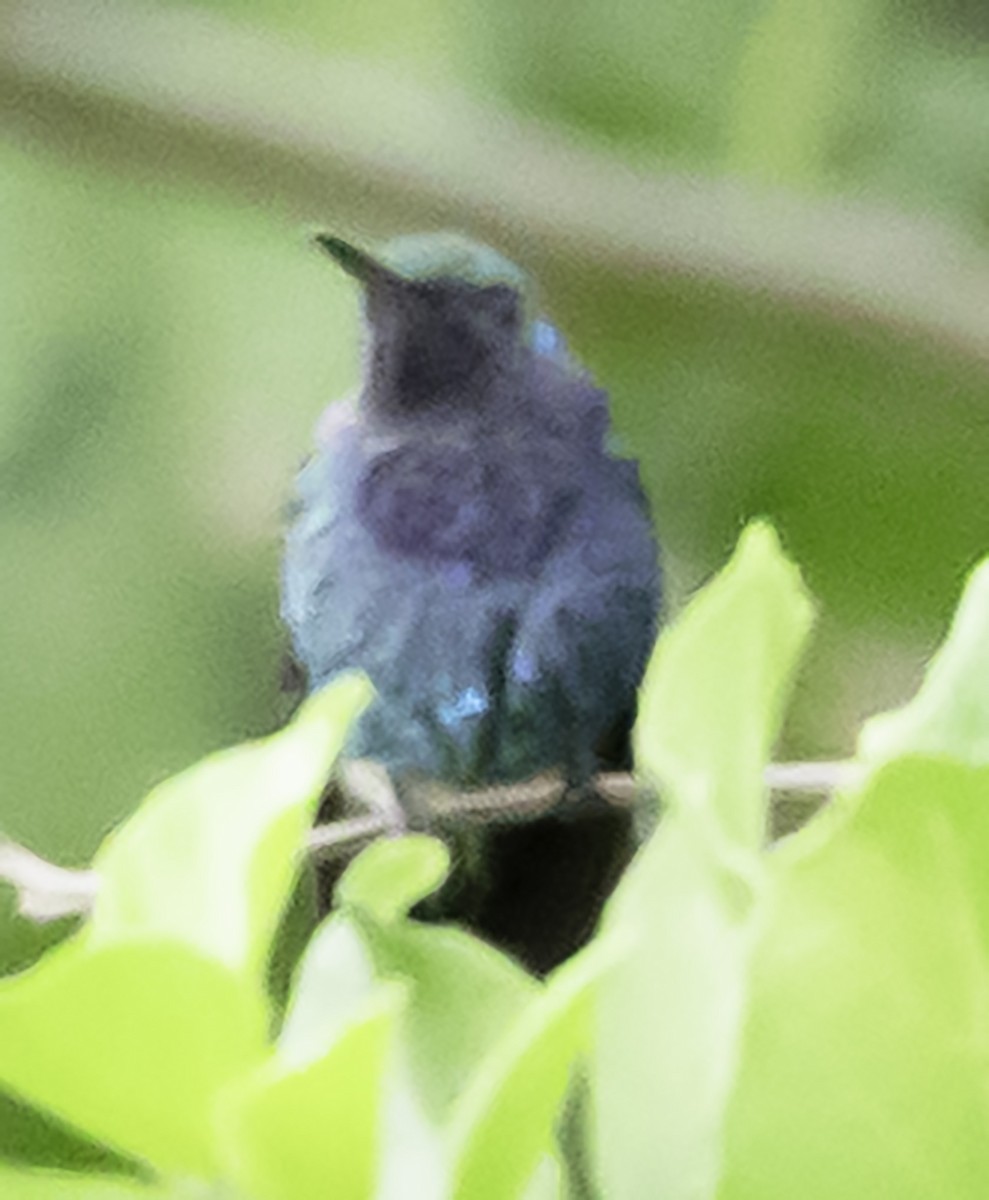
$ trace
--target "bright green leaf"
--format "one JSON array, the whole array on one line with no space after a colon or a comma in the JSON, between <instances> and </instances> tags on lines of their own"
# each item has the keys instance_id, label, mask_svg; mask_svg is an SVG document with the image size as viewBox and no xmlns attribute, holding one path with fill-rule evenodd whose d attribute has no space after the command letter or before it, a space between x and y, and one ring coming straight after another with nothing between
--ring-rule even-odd
<instances>
[{"instance_id":1,"label":"bright green leaf","mask_svg":"<svg viewBox=\"0 0 989 1200\"><path fill-rule=\"evenodd\" d=\"M765 836L765 805L762 772L779 727L789 679L812 623L812 607L796 567L785 558L772 528L757 522L744 530L731 561L659 638L643 684L635 736L637 770L659 786L669 806L706 825L703 836L743 850L758 850Z\"/></svg>"},{"instance_id":2,"label":"bright green leaf","mask_svg":"<svg viewBox=\"0 0 989 1200\"><path fill-rule=\"evenodd\" d=\"M97 944L149 938L178 939L235 970L260 974L273 933L290 890L298 856L322 789L352 720L369 699L369 685L360 677L349 677L313 695L288 728L264 740L215 755L157 788L132 819L106 841L94 864L102 879L90 934Z\"/></svg>"},{"instance_id":3,"label":"bright green leaf","mask_svg":"<svg viewBox=\"0 0 989 1200\"><path fill-rule=\"evenodd\" d=\"M568 1194L563 1190L564 1186L562 1174L558 1160L554 1156L547 1155L540 1163L530 1180L520 1200L560 1200Z\"/></svg>"},{"instance_id":4,"label":"bright green leaf","mask_svg":"<svg viewBox=\"0 0 989 1200\"><path fill-rule=\"evenodd\" d=\"M635 948L601 983L593 1070L599 1165L608 1200L639 1200L644 1196L696 1200L712 1196L717 1181L722 1117L731 1091L747 991L749 957L758 926L765 871L760 850L767 810L762 774L781 716L786 691L811 621L810 605L794 567L784 558L770 528L757 524L746 531L731 562L660 639L647 676L637 731L637 764L662 787L668 811L605 910L605 930L621 932Z\"/></svg>"},{"instance_id":5,"label":"bright green leaf","mask_svg":"<svg viewBox=\"0 0 989 1200\"><path fill-rule=\"evenodd\" d=\"M410 835L400 838L379 840L363 851L350 865L337 886L336 895L338 904L365 913L377 923L389 923L406 914L416 903L436 890L448 875L450 864L450 853L441 841L424 835Z\"/></svg>"},{"instance_id":6,"label":"bright green leaf","mask_svg":"<svg viewBox=\"0 0 989 1200\"><path fill-rule=\"evenodd\" d=\"M234 974L174 943L112 945L94 950L81 938L55 951L37 967L0 983L0 1078L4 1085L120 1151L142 1158L163 1171L210 1177L216 1166L210 1132L210 1117L215 1089L258 1062L263 1052L267 1014L260 994L243 986Z\"/></svg>"},{"instance_id":7,"label":"bright green leaf","mask_svg":"<svg viewBox=\"0 0 989 1200\"><path fill-rule=\"evenodd\" d=\"M458 1098L483 1057L538 990L535 981L502 952L461 930L402 919L411 907L442 884L449 868L449 852L442 842L422 835L375 843L355 859L337 886L337 898L353 916L379 978L402 981L410 991L401 1022L403 1041L422 1101L433 1120L445 1120L451 1103ZM333 1003L327 996L333 986L349 987L345 978L335 985L325 970L321 990L328 994L320 1003L324 1008ZM360 971L353 966L342 973L356 979Z\"/></svg>"},{"instance_id":8,"label":"bright green leaf","mask_svg":"<svg viewBox=\"0 0 989 1200\"><path fill-rule=\"evenodd\" d=\"M879 771L841 827L806 854L781 857L770 919L753 960L753 982L739 1072L729 1110L721 1200L832 1200L836 1197L890 1196L900 1200L983 1198L989 1181L989 1092L989 872L989 773L942 760L902 759Z\"/></svg>"},{"instance_id":9,"label":"bright green leaf","mask_svg":"<svg viewBox=\"0 0 989 1200\"><path fill-rule=\"evenodd\" d=\"M391 985L381 981L397 973L378 973L363 937L349 917L333 913L315 933L301 963L277 1049L278 1059L283 1067L298 1068L323 1056L341 1034L371 1009ZM412 1189L418 1200L438 1200L445 1195L446 1166L438 1131L427 1118L408 1064L408 1047L399 1046L404 1052L391 1058L384 1079L381 1177L375 1200L405 1200ZM406 1025L409 1001L416 994L412 988L400 1015L400 1028ZM443 1073L441 1061L436 1066Z\"/></svg>"},{"instance_id":10,"label":"bright green leaf","mask_svg":"<svg viewBox=\"0 0 989 1200\"><path fill-rule=\"evenodd\" d=\"M452 1127L455 1161L454 1200L519 1200L545 1156L554 1153L554 1130L566 1092L580 1056L589 1049L592 1004L598 979L615 964L622 950L620 939L603 938L556 971L480 1067L456 1111Z\"/></svg>"},{"instance_id":11,"label":"bright green leaf","mask_svg":"<svg viewBox=\"0 0 989 1200\"><path fill-rule=\"evenodd\" d=\"M354 1020L381 988L362 938L349 920L334 913L315 932L301 962L278 1042L279 1059L286 1065L301 1065L323 1055L343 1028Z\"/></svg>"},{"instance_id":12,"label":"bright green leaf","mask_svg":"<svg viewBox=\"0 0 989 1200\"><path fill-rule=\"evenodd\" d=\"M442 881L449 859L442 844L426 837L413 837L369 846L348 870L337 891L344 894L344 909L328 919L314 936L302 962L278 1045L281 1060L296 1065L322 1053L343 1027L356 1018L389 980L402 984L407 996L399 1021L398 1053L385 1078L385 1148L379 1197L405 1198L411 1186L422 1200L446 1196L446 1165L439 1129L488 1052L540 990L535 981L502 953L457 928L428 926L403 918L404 911Z\"/></svg>"},{"instance_id":13,"label":"bright green leaf","mask_svg":"<svg viewBox=\"0 0 989 1200\"><path fill-rule=\"evenodd\" d=\"M18 1170L0 1166L0 1195L11 1200L180 1200L176 1193L166 1187L126 1182L111 1178L63 1172L35 1170Z\"/></svg>"},{"instance_id":14,"label":"bright green leaf","mask_svg":"<svg viewBox=\"0 0 989 1200\"><path fill-rule=\"evenodd\" d=\"M408 985L409 997L400 1023L414 1079L428 1113L436 1120L445 1120L454 1101L459 1098L483 1059L539 991L537 983L504 954L458 928L421 925L410 920L376 930L365 929L376 964L383 977L399 979Z\"/></svg>"},{"instance_id":15,"label":"bright green leaf","mask_svg":"<svg viewBox=\"0 0 989 1200\"><path fill-rule=\"evenodd\" d=\"M380 1140L387 1055L401 993L385 993L342 1033L324 1054L301 1066L287 1065L277 1055L248 1079L233 1086L218 1104L217 1123L229 1176L255 1200L369 1200L375 1190L381 1152Z\"/></svg>"},{"instance_id":16,"label":"bright green leaf","mask_svg":"<svg viewBox=\"0 0 989 1200\"><path fill-rule=\"evenodd\" d=\"M636 938L635 951L601 984L594 1061L600 1162L609 1200L634 1200L648 1194L683 1200L712 1196L716 1180L721 1121L731 1088L747 989L748 964L759 911L745 881L710 857L693 830L676 816L665 820L645 855L631 869L613 902L607 927L626 930Z\"/></svg>"},{"instance_id":17,"label":"bright green leaf","mask_svg":"<svg viewBox=\"0 0 989 1200\"><path fill-rule=\"evenodd\" d=\"M442 1131L426 1116L400 1044L387 1070L384 1086L382 1129L382 1156L375 1200L407 1200L411 1195L417 1200L448 1200L449 1192L447 1150Z\"/></svg>"},{"instance_id":18,"label":"bright green leaf","mask_svg":"<svg viewBox=\"0 0 989 1200\"><path fill-rule=\"evenodd\" d=\"M865 725L858 744L863 757L877 763L905 754L945 755L973 765L989 765L989 559L972 572L953 621L949 636L934 658L919 692L904 708L872 719Z\"/></svg>"}]
</instances>

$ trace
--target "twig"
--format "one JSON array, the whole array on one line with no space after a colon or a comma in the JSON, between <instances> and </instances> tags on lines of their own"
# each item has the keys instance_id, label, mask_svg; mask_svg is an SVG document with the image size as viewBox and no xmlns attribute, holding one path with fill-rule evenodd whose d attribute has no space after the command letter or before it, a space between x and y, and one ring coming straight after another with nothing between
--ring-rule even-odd
<instances>
[{"instance_id":1,"label":"twig","mask_svg":"<svg viewBox=\"0 0 989 1200\"><path fill-rule=\"evenodd\" d=\"M95 871L62 868L43 859L16 843L3 839L0 843L0 879L12 884L17 892L18 910L23 916L40 923L89 912L97 894L98 877Z\"/></svg>"},{"instance_id":2,"label":"twig","mask_svg":"<svg viewBox=\"0 0 989 1200\"><path fill-rule=\"evenodd\" d=\"M392 780L387 771L381 764L368 759L345 760L340 769L340 779L345 792L370 814L378 819L382 831L394 836L406 832L408 825L406 813L400 802Z\"/></svg>"},{"instance_id":3,"label":"twig","mask_svg":"<svg viewBox=\"0 0 989 1200\"><path fill-rule=\"evenodd\" d=\"M767 788L774 792L803 792L824 794L855 787L863 781L866 769L861 764L851 761L821 761L811 762L771 764L765 769L764 777Z\"/></svg>"},{"instance_id":4,"label":"twig","mask_svg":"<svg viewBox=\"0 0 989 1200\"><path fill-rule=\"evenodd\" d=\"M907 332L989 368L989 254L973 241L936 221L858 202L817 200L710 178L634 173L623 159L578 148L550 130L508 118L458 93L431 91L397 79L392 70L324 57L188 7L141 8L109 2L25 0L5 5L0 44L0 118L10 130L83 161L139 171L155 180L212 187L235 201L274 207L297 218L357 225L364 234L420 225L466 227L518 254L536 270L578 270L580 262L629 277L682 278L699 288L720 285L816 312L845 325Z\"/></svg>"},{"instance_id":5,"label":"twig","mask_svg":"<svg viewBox=\"0 0 989 1200\"><path fill-rule=\"evenodd\" d=\"M451 820L474 820L486 823L536 816L548 811L560 803L566 793L566 784L558 773L545 773L521 782L462 791L444 787L434 781L425 780L408 785L411 798L439 824Z\"/></svg>"},{"instance_id":6,"label":"twig","mask_svg":"<svg viewBox=\"0 0 989 1200\"><path fill-rule=\"evenodd\" d=\"M306 849L317 860L332 858L352 851L360 843L373 840L388 831L388 824L384 817L379 814L370 814L366 816L344 819L317 826L310 831L306 843Z\"/></svg>"}]
</instances>

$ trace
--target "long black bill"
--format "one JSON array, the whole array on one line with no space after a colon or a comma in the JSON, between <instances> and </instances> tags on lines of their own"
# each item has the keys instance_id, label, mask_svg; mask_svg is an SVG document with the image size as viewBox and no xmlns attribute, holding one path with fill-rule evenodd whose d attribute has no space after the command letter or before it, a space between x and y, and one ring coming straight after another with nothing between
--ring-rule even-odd
<instances>
[{"instance_id":1,"label":"long black bill","mask_svg":"<svg viewBox=\"0 0 989 1200\"><path fill-rule=\"evenodd\" d=\"M392 281L399 282L399 278L370 255L340 238L326 233L317 233L313 239L317 246L337 262L346 272L366 285L376 282Z\"/></svg>"}]
</instances>

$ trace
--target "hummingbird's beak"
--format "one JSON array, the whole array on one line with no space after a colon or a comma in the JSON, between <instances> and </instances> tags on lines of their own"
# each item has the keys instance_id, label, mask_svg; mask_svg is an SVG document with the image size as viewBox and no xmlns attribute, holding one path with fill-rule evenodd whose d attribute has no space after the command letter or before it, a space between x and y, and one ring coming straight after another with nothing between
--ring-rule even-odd
<instances>
[{"instance_id":1,"label":"hummingbird's beak","mask_svg":"<svg viewBox=\"0 0 989 1200\"><path fill-rule=\"evenodd\" d=\"M389 280L398 281L399 278L366 252L331 234L317 233L313 239L317 246L332 257L346 272L366 285Z\"/></svg>"}]
</instances>

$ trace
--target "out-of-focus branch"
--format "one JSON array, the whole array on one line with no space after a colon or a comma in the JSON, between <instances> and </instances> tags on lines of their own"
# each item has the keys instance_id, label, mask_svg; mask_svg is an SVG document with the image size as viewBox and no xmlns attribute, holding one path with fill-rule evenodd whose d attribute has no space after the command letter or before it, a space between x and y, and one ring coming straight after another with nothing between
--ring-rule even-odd
<instances>
[{"instance_id":1,"label":"out-of-focus branch","mask_svg":"<svg viewBox=\"0 0 989 1200\"><path fill-rule=\"evenodd\" d=\"M89 163L140 170L157 185L210 185L232 198L370 233L437 224L468 228L518 254L534 267L582 261L628 277L687 277L700 287L716 285L828 314L835 321L902 331L989 368L989 255L970 241L933 221L861 204L803 199L777 191L755 191L725 180L635 174L623 160L577 148L549 130L510 119L461 95L423 90L383 68L319 57L306 49L189 9L145 9L79 0L8 0L0 28L0 120L10 131Z\"/></svg>"}]
</instances>

